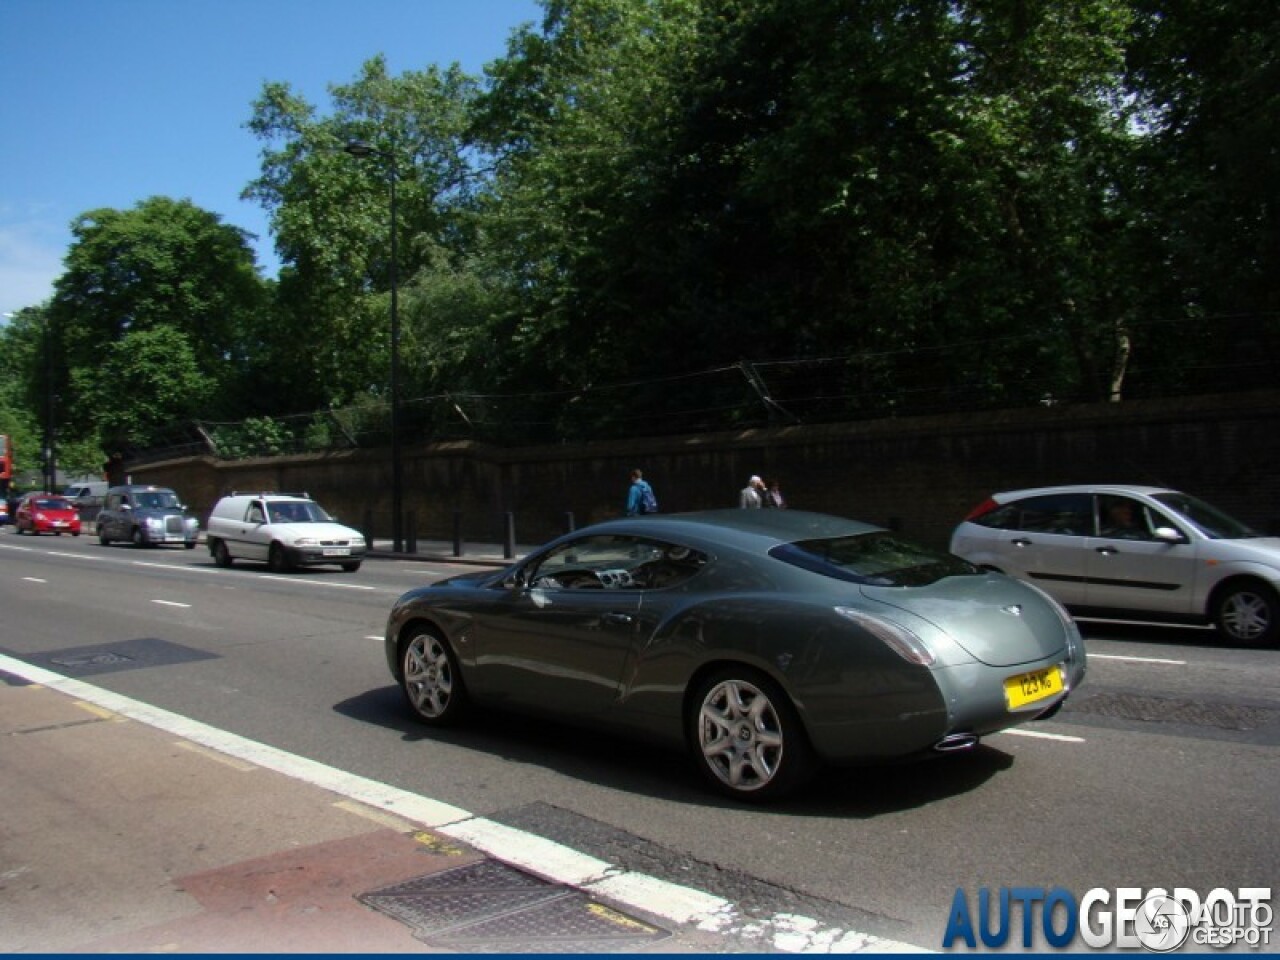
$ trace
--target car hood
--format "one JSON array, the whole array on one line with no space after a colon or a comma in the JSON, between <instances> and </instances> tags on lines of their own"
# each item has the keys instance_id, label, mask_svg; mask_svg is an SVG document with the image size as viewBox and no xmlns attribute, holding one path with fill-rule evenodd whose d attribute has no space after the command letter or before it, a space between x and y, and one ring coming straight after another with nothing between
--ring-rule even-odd
<instances>
[{"instance_id":1,"label":"car hood","mask_svg":"<svg viewBox=\"0 0 1280 960\"><path fill-rule=\"evenodd\" d=\"M363 539L363 535L358 531L341 524L329 522L301 522L297 523L274 524L273 529L293 540L308 538L320 540L347 540L357 538Z\"/></svg>"},{"instance_id":2,"label":"car hood","mask_svg":"<svg viewBox=\"0 0 1280 960\"><path fill-rule=\"evenodd\" d=\"M976 660L991 666L1008 667L1066 654L1067 628L1058 612L1038 591L1012 578L997 574L989 574L983 577L949 577L924 587L886 587L862 586L862 592L867 598L905 611L928 622L949 636Z\"/></svg>"}]
</instances>

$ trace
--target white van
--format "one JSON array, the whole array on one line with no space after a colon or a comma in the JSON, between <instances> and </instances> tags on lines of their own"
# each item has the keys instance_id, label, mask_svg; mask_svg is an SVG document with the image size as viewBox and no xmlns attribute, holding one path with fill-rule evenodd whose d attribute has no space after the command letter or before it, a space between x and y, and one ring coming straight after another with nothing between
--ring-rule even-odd
<instances>
[{"instance_id":1,"label":"white van","mask_svg":"<svg viewBox=\"0 0 1280 960\"><path fill-rule=\"evenodd\" d=\"M93 508L98 508L102 506L105 495L110 486L107 482L93 482L73 483L65 487L62 495L71 500L78 509Z\"/></svg>"}]
</instances>

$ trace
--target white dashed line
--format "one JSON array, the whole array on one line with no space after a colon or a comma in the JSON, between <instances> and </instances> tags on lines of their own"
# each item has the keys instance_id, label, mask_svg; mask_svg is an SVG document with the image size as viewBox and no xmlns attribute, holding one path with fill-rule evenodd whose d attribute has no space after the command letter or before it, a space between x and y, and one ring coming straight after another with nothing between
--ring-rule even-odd
<instances>
[{"instance_id":1,"label":"white dashed line","mask_svg":"<svg viewBox=\"0 0 1280 960\"><path fill-rule=\"evenodd\" d=\"M1021 728L1012 728L1000 732L1004 734L1071 743L1082 743L1086 742L1084 738L1074 736L1050 733L1039 731L1028 730Z\"/></svg>"},{"instance_id":2,"label":"white dashed line","mask_svg":"<svg viewBox=\"0 0 1280 960\"><path fill-rule=\"evenodd\" d=\"M1166 665L1186 665L1188 661L1182 660L1142 657L1122 655L1111 655L1090 653L1086 656L1091 659L1109 660L1142 663L1146 663Z\"/></svg>"},{"instance_id":3,"label":"white dashed line","mask_svg":"<svg viewBox=\"0 0 1280 960\"><path fill-rule=\"evenodd\" d=\"M157 599L152 599L151 602L155 604L186 609L190 609L191 605L186 603L177 602Z\"/></svg>"}]
</instances>

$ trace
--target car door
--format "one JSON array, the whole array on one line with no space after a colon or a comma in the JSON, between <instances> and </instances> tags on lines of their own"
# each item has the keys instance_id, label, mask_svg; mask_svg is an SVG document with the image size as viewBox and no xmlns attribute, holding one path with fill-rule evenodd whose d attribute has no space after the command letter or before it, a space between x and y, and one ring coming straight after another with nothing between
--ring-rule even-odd
<instances>
[{"instance_id":1,"label":"car door","mask_svg":"<svg viewBox=\"0 0 1280 960\"><path fill-rule=\"evenodd\" d=\"M587 536L564 544L521 569L521 581L498 595L488 609L476 613L470 633L476 660L468 681L475 696L509 704L577 716L603 713L617 700L624 668L639 641L642 588L630 572L651 558L654 547L635 538L618 536Z\"/></svg>"},{"instance_id":2,"label":"car door","mask_svg":"<svg viewBox=\"0 0 1280 960\"><path fill-rule=\"evenodd\" d=\"M1091 611L1122 616L1127 612L1181 615L1191 613L1194 581L1198 567L1195 546L1178 524L1169 515L1136 498L1118 495L1098 495L1098 533L1088 541L1088 577L1085 604ZM1180 538L1175 542L1156 534L1157 530L1176 531Z\"/></svg>"},{"instance_id":3,"label":"car door","mask_svg":"<svg viewBox=\"0 0 1280 960\"><path fill-rule=\"evenodd\" d=\"M252 500L245 505L243 517L226 521L224 542L233 557L244 559L263 561L267 560L270 541L270 528L266 521L265 505L259 500Z\"/></svg>"},{"instance_id":4,"label":"car door","mask_svg":"<svg viewBox=\"0 0 1280 960\"><path fill-rule=\"evenodd\" d=\"M1086 493L1060 493L1032 496L1003 506L994 521L1000 525L998 553L1005 572L1037 584L1061 602L1068 605L1083 605L1086 595L1087 537L1093 530L1091 497Z\"/></svg>"}]
</instances>

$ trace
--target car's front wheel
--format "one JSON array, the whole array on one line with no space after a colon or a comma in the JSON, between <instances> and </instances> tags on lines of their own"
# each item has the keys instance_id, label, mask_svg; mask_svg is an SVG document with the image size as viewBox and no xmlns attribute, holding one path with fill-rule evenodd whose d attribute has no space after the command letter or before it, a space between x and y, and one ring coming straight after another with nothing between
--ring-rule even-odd
<instances>
[{"instance_id":1,"label":"car's front wheel","mask_svg":"<svg viewBox=\"0 0 1280 960\"><path fill-rule=\"evenodd\" d=\"M403 692L412 710L422 722L435 726L444 726L455 722L466 709L467 697L455 656L448 644L434 629L425 625L415 625L402 645L400 662Z\"/></svg>"},{"instance_id":2,"label":"car's front wheel","mask_svg":"<svg viewBox=\"0 0 1280 960\"><path fill-rule=\"evenodd\" d=\"M795 710L785 693L769 678L755 670L744 668L723 668L709 675L697 688L688 722L688 739L696 763L703 777L717 790L742 801L757 802L778 799L803 784L816 767L812 749Z\"/></svg>"},{"instance_id":3,"label":"car's front wheel","mask_svg":"<svg viewBox=\"0 0 1280 960\"><path fill-rule=\"evenodd\" d=\"M361 566L361 561L352 561L341 564L341 569L345 572L355 572L359 570Z\"/></svg>"},{"instance_id":4,"label":"car's front wheel","mask_svg":"<svg viewBox=\"0 0 1280 960\"><path fill-rule=\"evenodd\" d=\"M1280 629L1280 601L1275 590L1263 582L1245 581L1228 587L1217 600L1214 616L1215 626L1222 636L1230 642L1252 646L1264 646L1274 642Z\"/></svg>"},{"instance_id":5,"label":"car's front wheel","mask_svg":"<svg viewBox=\"0 0 1280 960\"><path fill-rule=\"evenodd\" d=\"M134 527L131 538L133 544L137 547L145 547L147 543L146 539L141 527Z\"/></svg>"},{"instance_id":6,"label":"car's front wheel","mask_svg":"<svg viewBox=\"0 0 1280 960\"><path fill-rule=\"evenodd\" d=\"M268 556L268 564L270 569L274 572L281 573L290 571L293 568L285 549L280 543L276 542L271 545Z\"/></svg>"}]
</instances>

